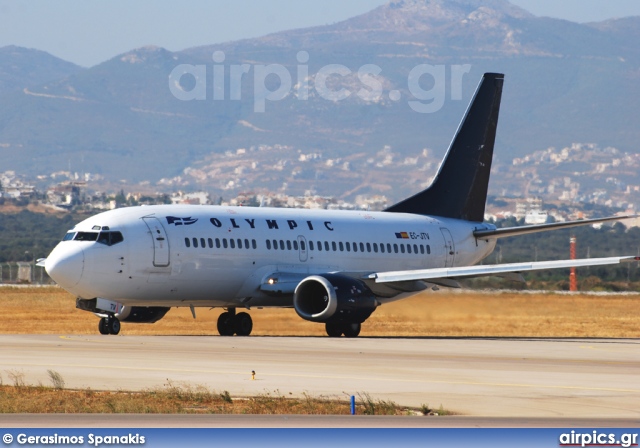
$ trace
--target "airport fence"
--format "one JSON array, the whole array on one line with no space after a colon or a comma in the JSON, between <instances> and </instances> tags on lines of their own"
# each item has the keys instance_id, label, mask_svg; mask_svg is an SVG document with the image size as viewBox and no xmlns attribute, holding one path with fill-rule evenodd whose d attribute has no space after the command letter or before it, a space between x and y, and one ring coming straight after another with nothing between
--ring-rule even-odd
<instances>
[{"instance_id":1,"label":"airport fence","mask_svg":"<svg viewBox=\"0 0 640 448\"><path fill-rule=\"evenodd\" d=\"M26 284L43 285L56 284L49 276L44 268L45 267L38 266L33 262L5 262L0 264L0 284Z\"/></svg>"}]
</instances>

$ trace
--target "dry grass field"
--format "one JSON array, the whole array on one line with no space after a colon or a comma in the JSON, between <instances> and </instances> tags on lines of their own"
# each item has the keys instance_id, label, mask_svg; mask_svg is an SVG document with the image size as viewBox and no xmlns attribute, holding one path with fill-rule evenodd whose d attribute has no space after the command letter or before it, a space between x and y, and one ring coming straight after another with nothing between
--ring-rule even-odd
<instances>
[{"instance_id":1,"label":"dry grass field","mask_svg":"<svg viewBox=\"0 0 640 448\"><path fill-rule=\"evenodd\" d=\"M272 394L266 393L251 397L231 397L228 391L218 392L209 390L203 387L177 386L169 384L162 388L135 392L117 391L70 390L45 386L28 386L20 383L21 379L17 377L13 386L0 385L0 414L28 413L33 414L61 413L144 414L236 414L301 415L350 415L350 402L322 397L314 397L304 394L302 398L288 397L278 393ZM404 408L391 401L373 399L367 394L360 394L356 401L356 412L360 415L451 415L448 411L442 409L434 410L424 405L419 409Z\"/></svg>"},{"instance_id":2,"label":"dry grass field","mask_svg":"<svg viewBox=\"0 0 640 448\"><path fill-rule=\"evenodd\" d=\"M593 337L640 338L640 295L579 295L533 293L448 291L428 292L380 307L363 326L362 336L461 336L534 337ZM32 288L0 287L0 334L97 334L98 319L90 313L75 310L75 298L58 287ZM164 319L155 324L122 324L122 335L216 335L216 321L221 310L197 309L197 319L193 320L189 308L171 309ZM251 310L254 323L253 335L312 336L325 336L324 325L307 322L299 318L293 309Z\"/></svg>"}]
</instances>

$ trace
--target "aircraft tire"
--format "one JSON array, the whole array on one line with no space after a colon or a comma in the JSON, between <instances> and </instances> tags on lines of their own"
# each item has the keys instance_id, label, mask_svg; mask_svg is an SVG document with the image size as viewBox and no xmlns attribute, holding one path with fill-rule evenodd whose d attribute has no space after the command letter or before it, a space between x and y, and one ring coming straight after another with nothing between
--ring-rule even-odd
<instances>
[{"instance_id":1,"label":"aircraft tire","mask_svg":"<svg viewBox=\"0 0 640 448\"><path fill-rule=\"evenodd\" d=\"M107 327L109 334L114 335L120 334L119 333L121 329L121 324L120 322L117 318L113 317L107 320Z\"/></svg>"},{"instance_id":2,"label":"aircraft tire","mask_svg":"<svg viewBox=\"0 0 640 448\"><path fill-rule=\"evenodd\" d=\"M233 325L235 332L236 336L249 336L252 331L253 325L251 316L248 313L242 312L238 314L233 318Z\"/></svg>"},{"instance_id":3,"label":"aircraft tire","mask_svg":"<svg viewBox=\"0 0 640 448\"><path fill-rule=\"evenodd\" d=\"M341 324L333 323L326 323L325 326L326 331L328 336L331 337L341 337L342 335L342 328Z\"/></svg>"},{"instance_id":4,"label":"aircraft tire","mask_svg":"<svg viewBox=\"0 0 640 448\"><path fill-rule=\"evenodd\" d=\"M98 329L99 329L100 334L104 335L108 335L109 333L109 329L107 325L107 319L105 318L101 318L99 321Z\"/></svg>"},{"instance_id":5,"label":"aircraft tire","mask_svg":"<svg viewBox=\"0 0 640 448\"><path fill-rule=\"evenodd\" d=\"M223 312L219 317L217 323L217 327L218 333L222 336L234 336L234 326L233 324L234 320L234 316L228 312Z\"/></svg>"},{"instance_id":6,"label":"aircraft tire","mask_svg":"<svg viewBox=\"0 0 640 448\"><path fill-rule=\"evenodd\" d=\"M357 323L354 323L350 324L342 324L342 332L346 338L353 338L357 337L360 333L361 329L361 324Z\"/></svg>"}]
</instances>

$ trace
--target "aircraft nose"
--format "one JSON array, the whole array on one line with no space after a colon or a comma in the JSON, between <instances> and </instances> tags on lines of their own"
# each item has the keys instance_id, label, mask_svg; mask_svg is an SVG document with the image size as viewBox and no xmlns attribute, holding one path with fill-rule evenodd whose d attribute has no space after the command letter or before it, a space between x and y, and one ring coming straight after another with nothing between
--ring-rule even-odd
<instances>
[{"instance_id":1,"label":"aircraft nose","mask_svg":"<svg viewBox=\"0 0 640 448\"><path fill-rule=\"evenodd\" d=\"M56 247L48 257L45 262L45 268L49 276L58 284L64 288L68 288L76 285L81 279L84 267L84 253L81 247L69 247L68 243L61 247Z\"/></svg>"}]
</instances>

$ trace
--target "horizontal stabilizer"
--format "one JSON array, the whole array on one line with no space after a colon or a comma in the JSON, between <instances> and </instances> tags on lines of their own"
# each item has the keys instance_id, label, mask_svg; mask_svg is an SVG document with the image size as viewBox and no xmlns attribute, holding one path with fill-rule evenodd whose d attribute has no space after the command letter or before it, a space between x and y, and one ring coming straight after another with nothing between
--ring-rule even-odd
<instances>
[{"instance_id":1,"label":"horizontal stabilizer","mask_svg":"<svg viewBox=\"0 0 640 448\"><path fill-rule=\"evenodd\" d=\"M617 221L625 219L631 219L639 217L640 215L625 215L603 218L554 223L535 225L485 230L478 230L474 231L474 236L478 239L495 239L505 237L515 236L560 229L613 221Z\"/></svg>"}]
</instances>

